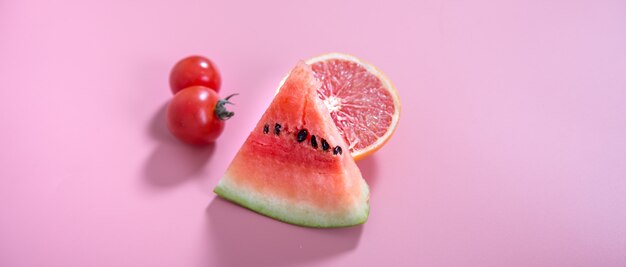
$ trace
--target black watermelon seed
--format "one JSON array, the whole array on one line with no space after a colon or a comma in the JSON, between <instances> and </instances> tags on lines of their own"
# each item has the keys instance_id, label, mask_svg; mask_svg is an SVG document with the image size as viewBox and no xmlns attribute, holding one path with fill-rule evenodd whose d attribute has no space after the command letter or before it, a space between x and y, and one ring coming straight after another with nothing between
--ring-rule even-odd
<instances>
[{"instance_id":1,"label":"black watermelon seed","mask_svg":"<svg viewBox=\"0 0 626 267\"><path fill-rule=\"evenodd\" d=\"M265 124L263 130L264 134L270 133L269 132L269 125L267 124Z\"/></svg>"},{"instance_id":2,"label":"black watermelon seed","mask_svg":"<svg viewBox=\"0 0 626 267\"><path fill-rule=\"evenodd\" d=\"M276 123L274 127L274 133L277 135L281 134L280 133L280 131L282 127L279 123Z\"/></svg>"},{"instance_id":3,"label":"black watermelon seed","mask_svg":"<svg viewBox=\"0 0 626 267\"><path fill-rule=\"evenodd\" d=\"M339 154L340 156L342 153L342 148L340 146L336 146L333 150L333 154L335 155Z\"/></svg>"},{"instance_id":4,"label":"black watermelon seed","mask_svg":"<svg viewBox=\"0 0 626 267\"><path fill-rule=\"evenodd\" d=\"M322 138L321 141L322 148L324 151L328 151L330 147L326 140Z\"/></svg>"},{"instance_id":5,"label":"black watermelon seed","mask_svg":"<svg viewBox=\"0 0 626 267\"><path fill-rule=\"evenodd\" d=\"M316 141L316 137L317 136L313 135L311 137L311 143L312 147L316 149L318 146L317 139Z\"/></svg>"},{"instance_id":6,"label":"black watermelon seed","mask_svg":"<svg viewBox=\"0 0 626 267\"><path fill-rule=\"evenodd\" d=\"M308 131L305 129L303 129L299 131L297 135L297 141L301 143L301 142L305 141L307 136L308 136Z\"/></svg>"}]
</instances>

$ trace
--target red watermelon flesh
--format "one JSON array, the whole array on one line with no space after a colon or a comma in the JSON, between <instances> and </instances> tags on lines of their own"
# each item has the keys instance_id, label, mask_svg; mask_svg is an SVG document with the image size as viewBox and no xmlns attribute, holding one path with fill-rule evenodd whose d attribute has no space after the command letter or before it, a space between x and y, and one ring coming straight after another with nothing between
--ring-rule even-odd
<instances>
[{"instance_id":1,"label":"red watermelon flesh","mask_svg":"<svg viewBox=\"0 0 626 267\"><path fill-rule=\"evenodd\" d=\"M220 196L257 212L282 221L303 226L318 227L337 227L355 225L366 221L369 211L369 189L349 152L348 147L325 107L317 95L317 90L321 85L314 77L310 66L300 63L293 69L270 105L235 157L214 191Z\"/></svg>"}]
</instances>

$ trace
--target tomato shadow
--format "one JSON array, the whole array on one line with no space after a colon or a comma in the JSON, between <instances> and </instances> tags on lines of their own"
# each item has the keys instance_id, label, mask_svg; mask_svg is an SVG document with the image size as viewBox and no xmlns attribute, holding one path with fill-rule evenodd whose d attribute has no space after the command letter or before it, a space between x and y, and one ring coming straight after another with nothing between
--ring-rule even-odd
<instances>
[{"instance_id":1,"label":"tomato shadow","mask_svg":"<svg viewBox=\"0 0 626 267\"><path fill-rule=\"evenodd\" d=\"M356 162L361 172L363 177L369 185L371 190L374 190L376 184L377 184L379 177L378 167L378 163L375 155L371 155L366 158Z\"/></svg>"},{"instance_id":2,"label":"tomato shadow","mask_svg":"<svg viewBox=\"0 0 626 267\"><path fill-rule=\"evenodd\" d=\"M306 228L283 223L258 214L217 197L212 200L206 210L206 216L208 220L208 228L207 237L208 241L216 251L215 258L205 259L211 264L218 266L283 266L300 265L306 262L319 261L346 253L357 247L363 230L363 225L345 228L325 229Z\"/></svg>"},{"instance_id":3,"label":"tomato shadow","mask_svg":"<svg viewBox=\"0 0 626 267\"><path fill-rule=\"evenodd\" d=\"M157 140L158 144L146 161L144 169L144 180L150 185L157 187L165 187L174 186L183 182L193 177L201 171L206 163L210 160L215 150L215 144L201 147L190 146L175 139L169 132L165 124L166 118L167 103L165 103L156 113L151 120L148 129L150 136Z\"/></svg>"},{"instance_id":4,"label":"tomato shadow","mask_svg":"<svg viewBox=\"0 0 626 267\"><path fill-rule=\"evenodd\" d=\"M169 100L162 104L154 115L151 119L148 128L148 134L154 139L158 141L165 142L170 142L175 141L169 132L166 126L167 109L169 102Z\"/></svg>"}]
</instances>

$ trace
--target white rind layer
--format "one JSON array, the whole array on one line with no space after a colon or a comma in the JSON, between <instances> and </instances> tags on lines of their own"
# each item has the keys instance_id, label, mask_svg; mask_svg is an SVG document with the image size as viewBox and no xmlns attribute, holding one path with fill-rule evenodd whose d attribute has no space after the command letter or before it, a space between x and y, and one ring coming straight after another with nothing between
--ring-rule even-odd
<instances>
[{"instance_id":1,"label":"white rind layer","mask_svg":"<svg viewBox=\"0 0 626 267\"><path fill-rule=\"evenodd\" d=\"M222 197L261 214L289 223L303 226L324 228L349 226L361 224L367 220L369 212L369 187L363 179L360 179L361 189L362 194L358 200L354 201L354 207L345 207L345 213L329 212L317 207L310 203L287 200L274 196L263 194L247 186L238 184L232 178L225 175L220 181L213 191Z\"/></svg>"}]
</instances>

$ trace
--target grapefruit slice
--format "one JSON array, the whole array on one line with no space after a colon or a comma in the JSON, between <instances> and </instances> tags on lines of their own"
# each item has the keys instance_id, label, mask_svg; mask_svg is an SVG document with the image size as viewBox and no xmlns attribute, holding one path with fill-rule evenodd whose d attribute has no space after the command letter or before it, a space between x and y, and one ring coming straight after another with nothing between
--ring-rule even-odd
<instances>
[{"instance_id":1,"label":"grapefruit slice","mask_svg":"<svg viewBox=\"0 0 626 267\"><path fill-rule=\"evenodd\" d=\"M311 66L301 63L292 70L274 99L229 166L225 174L213 191L220 196L259 213L282 221L298 225L313 227L338 227L360 224L366 221L369 211L369 189L353 159L348 152L346 143L317 92L322 85L315 77Z\"/></svg>"},{"instance_id":2,"label":"grapefruit slice","mask_svg":"<svg viewBox=\"0 0 626 267\"><path fill-rule=\"evenodd\" d=\"M396 129L400 115L400 102L397 92L388 78L375 67L353 56L339 53L330 53L310 59L305 63L311 65L316 77L322 85L318 90L319 96L329 111L332 118L348 145L351 155L357 160L367 156L381 148L390 138Z\"/></svg>"}]
</instances>

